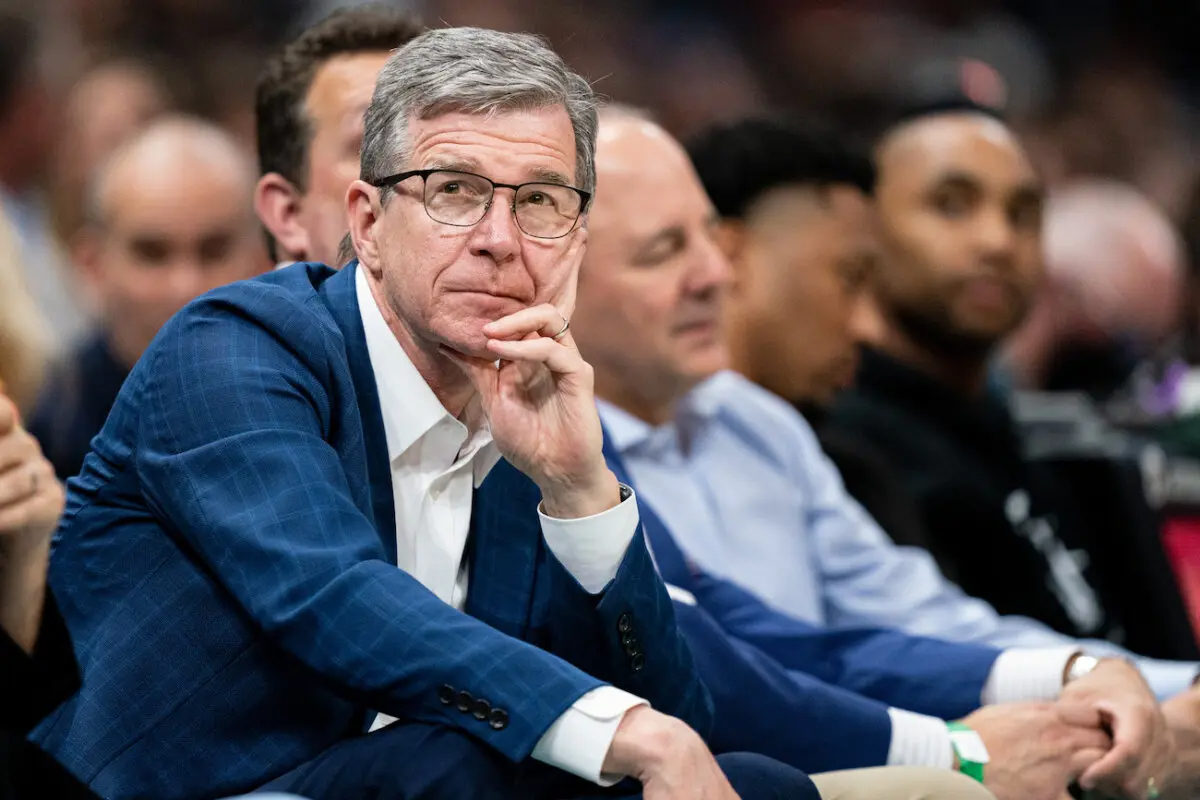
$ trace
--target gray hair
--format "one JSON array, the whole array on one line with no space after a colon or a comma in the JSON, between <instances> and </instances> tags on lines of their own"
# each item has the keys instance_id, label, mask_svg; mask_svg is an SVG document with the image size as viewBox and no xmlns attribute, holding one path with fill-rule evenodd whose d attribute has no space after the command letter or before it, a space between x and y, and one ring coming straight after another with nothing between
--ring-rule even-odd
<instances>
[{"instance_id":1,"label":"gray hair","mask_svg":"<svg viewBox=\"0 0 1200 800\"><path fill-rule=\"evenodd\" d=\"M391 56L379 75L372 101L366 112L360 177L368 182L398 171L409 156L407 134L410 121L452 112L487 114L517 110L533 110L557 105L565 108L574 130L576 154L576 184L583 190L593 192L595 180L594 162L597 130L597 99L588 81L568 68L559 56L538 36L464 27L432 30L415 37Z\"/></svg>"}]
</instances>

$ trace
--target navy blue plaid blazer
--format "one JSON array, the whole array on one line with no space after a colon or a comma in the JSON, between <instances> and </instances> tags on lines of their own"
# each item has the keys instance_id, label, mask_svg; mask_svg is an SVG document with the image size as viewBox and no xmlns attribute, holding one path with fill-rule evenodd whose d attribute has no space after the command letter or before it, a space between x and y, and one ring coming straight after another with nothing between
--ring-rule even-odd
<instances>
[{"instance_id":1,"label":"navy blue plaid blazer","mask_svg":"<svg viewBox=\"0 0 1200 800\"><path fill-rule=\"evenodd\" d=\"M675 624L672 606L640 535L635 537L611 585L598 597L589 595L550 553L540 533L537 486L502 460L474 495L469 546L471 588L465 613L456 612L395 565L395 523L391 478L379 402L354 290L355 265L340 272L308 263L217 290L192 303L166 326L130 376L79 477L69 483L68 507L56 539L50 579L76 647L84 688L35 732L35 741L106 798L203 798L250 790L312 758L336 743L364 731L369 711L460 729L515 762L526 760L541 735L577 698L605 681L622 687L707 733L712 704Z\"/></svg>"}]
</instances>

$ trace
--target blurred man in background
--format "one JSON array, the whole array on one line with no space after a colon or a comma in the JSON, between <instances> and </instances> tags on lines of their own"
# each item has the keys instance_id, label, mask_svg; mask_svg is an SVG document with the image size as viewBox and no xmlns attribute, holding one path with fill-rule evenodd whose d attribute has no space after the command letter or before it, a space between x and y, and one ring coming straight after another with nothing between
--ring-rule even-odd
<instances>
[{"instance_id":1,"label":"blurred man in background","mask_svg":"<svg viewBox=\"0 0 1200 800\"><path fill-rule=\"evenodd\" d=\"M372 5L337 12L302 33L271 60L259 81L256 101L257 141L261 174L253 199L258 216L266 228L272 257L278 262L315 261L338 267L337 250L348 228L344 203L347 186L359 176L359 156L363 135L363 115L371 99L376 77L392 51L420 33L423 28L407 13Z\"/></svg>"},{"instance_id":2,"label":"blurred man in background","mask_svg":"<svg viewBox=\"0 0 1200 800\"><path fill-rule=\"evenodd\" d=\"M156 123L120 148L102 167L89 190L87 223L74 245L76 266L91 284L100 304L100 330L54 371L30 420L30 430L36 435L61 478L77 474L94 435L99 432L128 373L164 323L189 301L212 288L260 274L268 264L263 254L251 203L254 181L253 163L225 132L206 123L184 118L169 118Z\"/></svg>"},{"instance_id":3,"label":"blurred man in background","mask_svg":"<svg viewBox=\"0 0 1200 800\"><path fill-rule=\"evenodd\" d=\"M61 86L52 69L42 10L16 0L0 1L0 202L17 230L21 247L21 264L25 279L42 315L52 320L52 345L60 352L89 329L88 314L80 294L76 289L65 255L54 234L49 208L40 187L49 167L60 125Z\"/></svg>"},{"instance_id":4,"label":"blurred man in background","mask_svg":"<svg viewBox=\"0 0 1200 800\"><path fill-rule=\"evenodd\" d=\"M1044 226L1045 278L1023 323L1003 343L1001 357L1003 370L1017 388L1051 391L1078 391L1104 402L1126 387L1138 366L1179 330L1185 279L1185 255L1181 238L1164 212L1133 187L1113 180L1078 180L1052 192L1047 199Z\"/></svg>"}]
</instances>

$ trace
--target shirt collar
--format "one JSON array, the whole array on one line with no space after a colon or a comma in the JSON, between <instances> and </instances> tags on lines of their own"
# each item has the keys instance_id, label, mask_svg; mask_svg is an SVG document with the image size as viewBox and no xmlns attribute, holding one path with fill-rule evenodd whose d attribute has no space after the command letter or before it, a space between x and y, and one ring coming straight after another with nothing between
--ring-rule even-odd
<instances>
[{"instance_id":1,"label":"shirt collar","mask_svg":"<svg viewBox=\"0 0 1200 800\"><path fill-rule=\"evenodd\" d=\"M730 377L729 373L722 372L715 375L698 385L678 402L673 418L662 425L656 427L605 400L598 400L598 405L610 440L618 453L624 454L658 440L668 438L677 444L682 444L683 438L691 442L719 414L723 401L723 389Z\"/></svg>"},{"instance_id":2,"label":"shirt collar","mask_svg":"<svg viewBox=\"0 0 1200 800\"><path fill-rule=\"evenodd\" d=\"M355 276L357 298L369 355L377 385L390 463L394 462L441 421L448 418L460 424L443 406L407 355L384 319L368 286L364 271L360 267ZM481 456L474 462L475 484L479 484L499 458L476 396L463 414L472 432L464 446L464 452L473 451Z\"/></svg>"}]
</instances>

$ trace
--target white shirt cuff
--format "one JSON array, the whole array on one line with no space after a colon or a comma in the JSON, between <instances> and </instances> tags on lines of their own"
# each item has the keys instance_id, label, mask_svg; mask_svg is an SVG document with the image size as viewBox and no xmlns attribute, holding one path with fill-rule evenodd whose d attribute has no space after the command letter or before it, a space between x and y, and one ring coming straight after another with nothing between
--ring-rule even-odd
<instances>
[{"instance_id":1,"label":"white shirt cuff","mask_svg":"<svg viewBox=\"0 0 1200 800\"><path fill-rule=\"evenodd\" d=\"M631 541L639 528L640 518L635 496L630 489L626 498L616 506L603 512L587 517L563 520L544 515L540 503L538 509L543 536L551 551L588 593L599 594L614 579Z\"/></svg>"},{"instance_id":2,"label":"white shirt cuff","mask_svg":"<svg viewBox=\"0 0 1200 800\"><path fill-rule=\"evenodd\" d=\"M635 706L648 704L645 700L615 687L606 685L597 688L583 695L552 724L535 746L531 757L602 786L611 786L624 779L625 775L602 774L601 770L616 732L626 712Z\"/></svg>"},{"instance_id":3,"label":"white shirt cuff","mask_svg":"<svg viewBox=\"0 0 1200 800\"><path fill-rule=\"evenodd\" d=\"M892 725L892 734L887 759L887 766L919 766L952 769L954 756L950 735L946 722L941 719L890 707L888 712Z\"/></svg>"},{"instance_id":4,"label":"white shirt cuff","mask_svg":"<svg viewBox=\"0 0 1200 800\"><path fill-rule=\"evenodd\" d=\"M1004 651L996 660L981 694L982 705L1021 702L1052 701L1057 699L1062 692L1064 676L1067 664L1074 655L1082 653L1082 649L1074 646L1050 648L1015 648Z\"/></svg>"}]
</instances>

